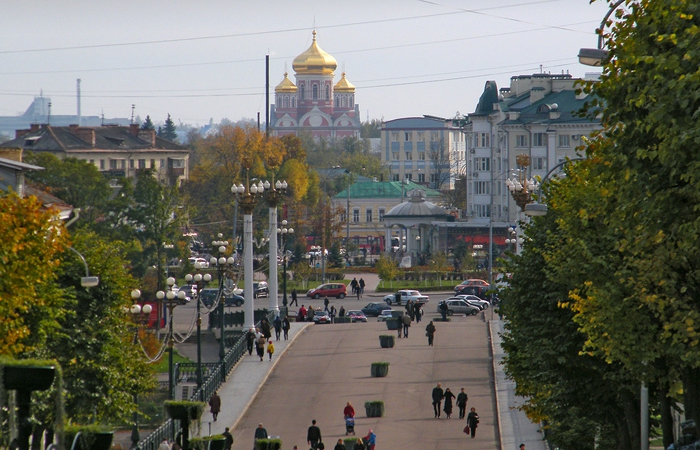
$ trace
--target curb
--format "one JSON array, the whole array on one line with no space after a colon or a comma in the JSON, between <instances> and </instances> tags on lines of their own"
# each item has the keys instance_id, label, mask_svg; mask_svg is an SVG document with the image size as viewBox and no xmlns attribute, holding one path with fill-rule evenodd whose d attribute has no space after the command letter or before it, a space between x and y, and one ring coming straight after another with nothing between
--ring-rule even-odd
<instances>
[{"instance_id":1,"label":"curb","mask_svg":"<svg viewBox=\"0 0 700 450\"><path fill-rule=\"evenodd\" d=\"M494 322L489 320L489 333L492 356L492 361L494 377L494 389L496 413L496 419L498 430L499 448L502 449L504 448L501 423L501 415L497 372L498 364L495 357L495 346L493 336L493 326Z\"/></svg>"}]
</instances>

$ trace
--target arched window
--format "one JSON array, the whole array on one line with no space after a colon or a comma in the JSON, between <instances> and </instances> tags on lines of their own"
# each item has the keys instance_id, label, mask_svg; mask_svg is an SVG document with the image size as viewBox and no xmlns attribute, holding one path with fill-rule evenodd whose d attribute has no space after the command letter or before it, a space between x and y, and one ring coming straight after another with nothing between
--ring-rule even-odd
<instances>
[{"instance_id":1,"label":"arched window","mask_svg":"<svg viewBox=\"0 0 700 450\"><path fill-rule=\"evenodd\" d=\"M312 87L312 98L313 100L317 100L318 98L318 86L317 84L313 84Z\"/></svg>"},{"instance_id":2,"label":"arched window","mask_svg":"<svg viewBox=\"0 0 700 450\"><path fill-rule=\"evenodd\" d=\"M285 96L284 99L283 104L284 102L284 107L286 108L288 107L289 99L289 98Z\"/></svg>"},{"instance_id":3,"label":"arched window","mask_svg":"<svg viewBox=\"0 0 700 450\"><path fill-rule=\"evenodd\" d=\"M277 106L278 108L281 107L281 97L277 97Z\"/></svg>"},{"instance_id":4,"label":"arched window","mask_svg":"<svg viewBox=\"0 0 700 450\"><path fill-rule=\"evenodd\" d=\"M302 84L301 87L300 95L300 99L302 99L302 101L305 97L305 84Z\"/></svg>"},{"instance_id":5,"label":"arched window","mask_svg":"<svg viewBox=\"0 0 700 450\"><path fill-rule=\"evenodd\" d=\"M296 107L296 98L294 97L292 97L292 103L291 107L294 108Z\"/></svg>"},{"instance_id":6,"label":"arched window","mask_svg":"<svg viewBox=\"0 0 700 450\"><path fill-rule=\"evenodd\" d=\"M341 100L341 106L344 107L346 106L346 99L344 95Z\"/></svg>"},{"instance_id":7,"label":"arched window","mask_svg":"<svg viewBox=\"0 0 700 450\"><path fill-rule=\"evenodd\" d=\"M354 107L354 100L353 102L354 96L351 95L349 98L349 107L352 108Z\"/></svg>"},{"instance_id":8,"label":"arched window","mask_svg":"<svg viewBox=\"0 0 700 450\"><path fill-rule=\"evenodd\" d=\"M339 107L340 101L338 96L336 94L335 101L335 106L336 108Z\"/></svg>"},{"instance_id":9,"label":"arched window","mask_svg":"<svg viewBox=\"0 0 700 450\"><path fill-rule=\"evenodd\" d=\"M325 99L330 99L330 86L328 85L326 85L326 94Z\"/></svg>"}]
</instances>

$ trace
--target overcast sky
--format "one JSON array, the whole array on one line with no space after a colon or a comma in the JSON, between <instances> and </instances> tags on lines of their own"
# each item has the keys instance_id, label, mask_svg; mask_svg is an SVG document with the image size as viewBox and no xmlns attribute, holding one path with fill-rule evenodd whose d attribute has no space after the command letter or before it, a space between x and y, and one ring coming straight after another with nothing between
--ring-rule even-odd
<instances>
[{"instance_id":1,"label":"overcast sky","mask_svg":"<svg viewBox=\"0 0 700 450\"><path fill-rule=\"evenodd\" d=\"M82 114L129 118L134 103L136 115L162 123L169 112L176 122L203 125L213 120L265 117L265 55L270 54L270 99L274 102L274 89L287 69L293 82L292 60L310 46L314 27L320 47L337 59L336 83L344 70L355 88L363 122L368 118L390 119L427 114L445 117L474 111L486 80L496 80L498 87L508 86L511 75L552 72L582 77L593 69L577 63L578 49L597 46L596 28L609 7L600 0L591 5L587 0L311 0L296 1L264 0L4 0L0 50L0 115L21 115L40 92L52 99L52 114L76 114L76 78L82 79Z\"/></svg>"}]
</instances>

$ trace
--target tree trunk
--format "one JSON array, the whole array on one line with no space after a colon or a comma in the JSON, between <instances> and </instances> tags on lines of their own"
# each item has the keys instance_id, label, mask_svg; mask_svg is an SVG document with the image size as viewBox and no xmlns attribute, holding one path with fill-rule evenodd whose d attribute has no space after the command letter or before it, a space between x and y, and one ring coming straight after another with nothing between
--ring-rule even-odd
<instances>
[{"instance_id":1,"label":"tree trunk","mask_svg":"<svg viewBox=\"0 0 700 450\"><path fill-rule=\"evenodd\" d=\"M626 390L620 393L620 405L623 409L626 426L626 430L622 429L622 432L626 431L630 441L631 445L630 449L639 449L641 444L640 421L640 412L639 397Z\"/></svg>"},{"instance_id":2,"label":"tree trunk","mask_svg":"<svg viewBox=\"0 0 700 450\"><path fill-rule=\"evenodd\" d=\"M618 443L617 450L633 450L632 443L629 434L627 430L627 424L624 415L619 415L614 417L614 421L616 425L617 433L619 438Z\"/></svg>"},{"instance_id":3,"label":"tree trunk","mask_svg":"<svg viewBox=\"0 0 700 450\"><path fill-rule=\"evenodd\" d=\"M700 368L693 368L687 367L682 370L682 379L684 395L684 404L686 420L695 420L698 424L700 421Z\"/></svg>"},{"instance_id":4,"label":"tree trunk","mask_svg":"<svg viewBox=\"0 0 700 450\"><path fill-rule=\"evenodd\" d=\"M673 417L672 412L673 399L667 395L668 391L667 386L663 385L658 388L658 395L661 417L661 424L663 439L663 447L668 448L674 441Z\"/></svg>"}]
</instances>

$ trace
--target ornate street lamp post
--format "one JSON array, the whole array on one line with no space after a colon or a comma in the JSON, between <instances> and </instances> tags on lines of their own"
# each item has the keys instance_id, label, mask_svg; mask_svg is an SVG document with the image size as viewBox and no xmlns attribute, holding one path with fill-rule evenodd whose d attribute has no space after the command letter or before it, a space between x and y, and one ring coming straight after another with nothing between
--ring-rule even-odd
<instances>
[{"instance_id":1,"label":"ornate street lamp post","mask_svg":"<svg viewBox=\"0 0 700 450\"><path fill-rule=\"evenodd\" d=\"M275 313L279 312L278 291L277 250L277 207L286 192L288 185L286 181L279 181L275 182L273 177L273 186L267 180L263 184L265 191L264 196L269 208L269 225L270 229L269 244L269 281L268 285L269 289L269 309Z\"/></svg>"},{"instance_id":2,"label":"ornate street lamp post","mask_svg":"<svg viewBox=\"0 0 700 450\"><path fill-rule=\"evenodd\" d=\"M223 362L226 354L225 349L225 327L224 308L225 302L223 294L224 282L224 277L226 270L233 267L235 263L235 258L230 255L227 259L225 255L229 242L220 240L223 236L220 232L218 235L219 240L213 241L212 248L218 248L219 258L212 257L210 261L210 267L216 267L219 284L217 298L219 302L217 307L218 313L220 333L219 352L219 356L220 362ZM201 363L198 367L198 372L200 369ZM199 300L197 306L199 309Z\"/></svg>"},{"instance_id":3,"label":"ornate street lamp post","mask_svg":"<svg viewBox=\"0 0 700 450\"><path fill-rule=\"evenodd\" d=\"M193 286L192 292L193 298L196 302L196 310L197 320L196 324L197 328L197 358L196 377L197 389L199 393L199 401L204 401L204 397L202 389L203 383L201 353L201 319L200 298L199 294L212 279L211 274L208 273L203 275L200 272L202 267L200 262L195 262L194 267L196 271L195 275L189 274L185 275L185 279L189 285Z\"/></svg>"},{"instance_id":4,"label":"ornate street lamp post","mask_svg":"<svg viewBox=\"0 0 700 450\"><path fill-rule=\"evenodd\" d=\"M152 306L148 304L141 305L138 302L141 296L141 290L135 289L130 293L134 303L128 310L131 314L134 322L134 345L138 345L138 333L141 325L146 324L152 311ZM133 413L133 422L131 435L132 447L130 448L136 448L140 440L139 427L138 398L138 392L137 387L134 387L133 400L135 405L135 409Z\"/></svg>"},{"instance_id":5,"label":"ornate street lamp post","mask_svg":"<svg viewBox=\"0 0 700 450\"><path fill-rule=\"evenodd\" d=\"M527 180L527 170L530 165L530 157L526 154L518 154L516 157L516 163L519 167L516 174L513 177L506 180L506 185L520 210L524 211L527 204L531 203L533 201L532 194L539 185L531 178Z\"/></svg>"},{"instance_id":6,"label":"ornate street lamp post","mask_svg":"<svg viewBox=\"0 0 700 450\"><path fill-rule=\"evenodd\" d=\"M277 228L277 232L281 235L283 258L283 305L287 306L287 255L286 240L287 236L294 233L294 228L287 228L288 221L284 220L281 222L282 228Z\"/></svg>"},{"instance_id":7,"label":"ornate street lamp post","mask_svg":"<svg viewBox=\"0 0 700 450\"><path fill-rule=\"evenodd\" d=\"M264 183L261 180L257 185L253 184L247 187L242 184L232 186L231 191L236 195L244 214L244 277L245 283L244 296L245 300L244 307L244 329L248 329L254 326L253 274L253 234L252 213L259 199L265 191ZM249 184L248 178L245 184Z\"/></svg>"},{"instance_id":8,"label":"ornate street lamp post","mask_svg":"<svg viewBox=\"0 0 700 450\"><path fill-rule=\"evenodd\" d=\"M176 279L172 277L168 277L166 281L167 289L166 291L158 291L155 296L162 302L164 302L168 310L169 322L167 334L168 338L169 364L168 383L169 387L168 394L168 399L173 401L174 397L173 358L174 334L173 311L178 304L178 302L184 300L186 297L185 293L181 291L175 292L174 287Z\"/></svg>"}]
</instances>

